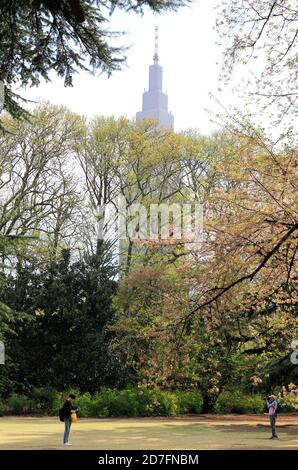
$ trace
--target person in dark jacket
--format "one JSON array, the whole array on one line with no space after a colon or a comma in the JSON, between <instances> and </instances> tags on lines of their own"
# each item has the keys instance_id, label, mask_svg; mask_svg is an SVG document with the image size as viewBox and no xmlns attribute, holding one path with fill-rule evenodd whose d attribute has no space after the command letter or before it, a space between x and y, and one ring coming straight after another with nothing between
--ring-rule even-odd
<instances>
[{"instance_id":1,"label":"person in dark jacket","mask_svg":"<svg viewBox=\"0 0 298 470\"><path fill-rule=\"evenodd\" d=\"M62 409L62 415L64 418L65 427L64 432L63 444L69 446L73 445L69 442L69 437L71 425L71 416L72 412L76 412L78 410L73 404L75 397L73 394L70 394L63 406Z\"/></svg>"}]
</instances>

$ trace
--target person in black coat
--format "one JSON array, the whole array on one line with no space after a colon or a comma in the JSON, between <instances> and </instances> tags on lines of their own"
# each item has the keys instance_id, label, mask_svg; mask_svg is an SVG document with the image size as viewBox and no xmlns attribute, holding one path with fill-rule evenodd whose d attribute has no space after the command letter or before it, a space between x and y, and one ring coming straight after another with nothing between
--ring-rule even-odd
<instances>
[{"instance_id":1,"label":"person in black coat","mask_svg":"<svg viewBox=\"0 0 298 470\"><path fill-rule=\"evenodd\" d=\"M75 397L73 394L70 394L63 406L62 409L62 413L61 413L64 419L65 427L64 431L63 444L66 445L70 446L71 444L69 441L69 437L71 425L71 415L72 413L77 411L78 410L73 404Z\"/></svg>"}]
</instances>

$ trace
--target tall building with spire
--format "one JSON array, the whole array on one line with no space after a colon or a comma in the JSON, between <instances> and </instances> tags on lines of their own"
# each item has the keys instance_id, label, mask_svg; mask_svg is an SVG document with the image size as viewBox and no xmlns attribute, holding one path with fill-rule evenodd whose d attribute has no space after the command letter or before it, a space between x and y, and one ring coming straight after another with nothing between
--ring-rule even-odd
<instances>
[{"instance_id":1,"label":"tall building with spire","mask_svg":"<svg viewBox=\"0 0 298 470\"><path fill-rule=\"evenodd\" d=\"M173 129L174 125L174 116L168 110L168 95L162 91L163 68L159 65L158 44L158 28L155 26L155 52L153 58L154 64L149 66L149 87L148 91L144 91L142 101L142 111L136 113L136 119L139 121L148 118L153 118L158 120L161 127Z\"/></svg>"}]
</instances>

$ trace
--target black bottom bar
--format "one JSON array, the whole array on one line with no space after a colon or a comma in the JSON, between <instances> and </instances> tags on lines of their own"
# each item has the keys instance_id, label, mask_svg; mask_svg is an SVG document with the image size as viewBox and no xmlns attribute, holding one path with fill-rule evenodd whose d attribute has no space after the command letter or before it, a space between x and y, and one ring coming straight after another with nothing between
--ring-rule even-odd
<instances>
[{"instance_id":1,"label":"black bottom bar","mask_svg":"<svg viewBox=\"0 0 298 470\"><path fill-rule=\"evenodd\" d=\"M2 469L4 464L30 465L30 468L40 468L40 466L45 464L50 467L57 464L66 464L71 465L71 468L79 468L83 470L90 468L113 467L133 469L143 465L145 469L147 465L159 467L161 465L169 467L184 465L195 467L199 465L201 470L208 469L210 463L217 464L221 466L225 464L239 469L239 465L265 465L267 469L270 463L279 464L284 468L286 464L293 464L297 465L298 451L271 450L265 451L249 451L245 450L241 451L208 451L204 450L192 451L173 451L169 450L139 451L131 451L127 450L123 451L85 451L65 450L63 451L0 451L0 464Z\"/></svg>"}]
</instances>

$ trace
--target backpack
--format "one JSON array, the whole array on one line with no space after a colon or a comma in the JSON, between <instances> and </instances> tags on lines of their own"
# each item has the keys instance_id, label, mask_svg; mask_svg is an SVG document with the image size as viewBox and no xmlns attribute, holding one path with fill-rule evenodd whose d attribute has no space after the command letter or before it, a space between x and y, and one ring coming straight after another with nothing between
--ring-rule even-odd
<instances>
[{"instance_id":1,"label":"backpack","mask_svg":"<svg viewBox=\"0 0 298 470\"><path fill-rule=\"evenodd\" d=\"M59 420L62 422L64 422L65 418L63 412L63 408L60 408L59 411Z\"/></svg>"},{"instance_id":2,"label":"backpack","mask_svg":"<svg viewBox=\"0 0 298 470\"><path fill-rule=\"evenodd\" d=\"M278 401L277 403L276 414L282 413L283 411L283 407Z\"/></svg>"}]
</instances>

